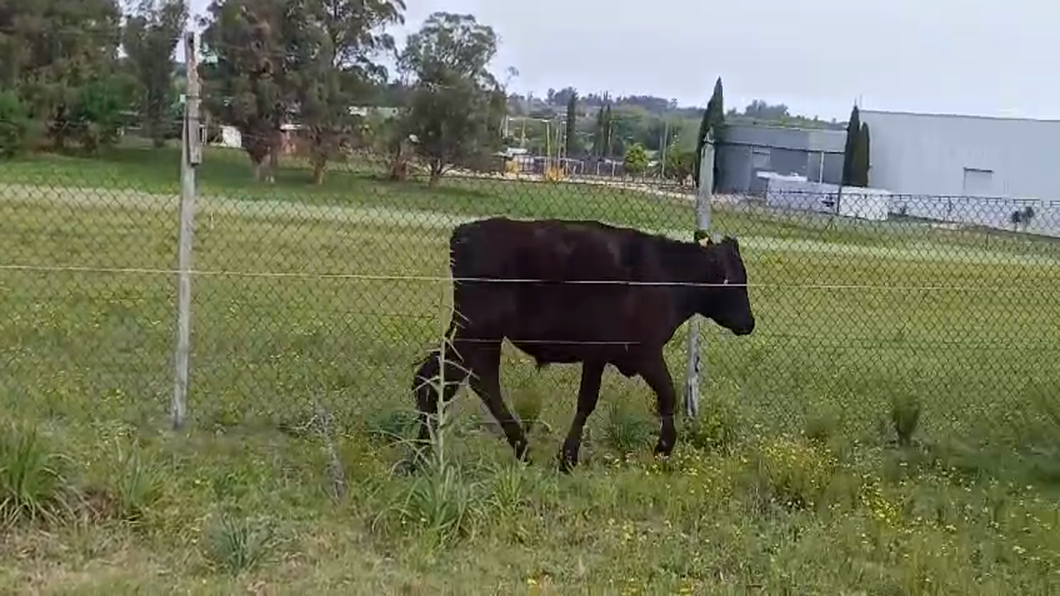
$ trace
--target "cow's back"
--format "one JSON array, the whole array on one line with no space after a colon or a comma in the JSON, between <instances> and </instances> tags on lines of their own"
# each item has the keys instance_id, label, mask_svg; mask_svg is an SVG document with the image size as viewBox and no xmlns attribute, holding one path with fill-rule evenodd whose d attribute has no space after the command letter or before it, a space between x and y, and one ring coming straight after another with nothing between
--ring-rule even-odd
<instances>
[{"instance_id":1,"label":"cow's back","mask_svg":"<svg viewBox=\"0 0 1060 596\"><path fill-rule=\"evenodd\" d=\"M637 232L590 221L574 221L551 219L528 221L498 217L462 224L454 230L450 244L453 273L455 278L476 279L537 280L548 282L575 282L593 280L629 280L643 275L648 247L642 242L637 242Z\"/></svg>"},{"instance_id":2,"label":"cow's back","mask_svg":"<svg viewBox=\"0 0 1060 596\"><path fill-rule=\"evenodd\" d=\"M592 222L555 220L518 221L505 218L489 218L460 226L453 232L452 251L456 309L482 334L507 337L541 362L571 362L587 357L590 350L626 349L617 343L662 340L664 334L645 318L668 317L665 290L659 287L629 285L629 281L658 280L661 269L650 237L639 232ZM617 344L612 348L602 347L610 343Z\"/></svg>"}]
</instances>

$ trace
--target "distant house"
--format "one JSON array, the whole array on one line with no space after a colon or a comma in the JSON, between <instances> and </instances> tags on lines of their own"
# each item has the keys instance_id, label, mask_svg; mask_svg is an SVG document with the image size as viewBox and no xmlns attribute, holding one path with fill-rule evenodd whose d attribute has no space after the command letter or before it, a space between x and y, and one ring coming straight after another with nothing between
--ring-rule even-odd
<instances>
[{"instance_id":1,"label":"distant house","mask_svg":"<svg viewBox=\"0 0 1060 596\"><path fill-rule=\"evenodd\" d=\"M220 125L220 134L216 144L223 147L234 148L242 148L242 136L240 132L235 126L227 125Z\"/></svg>"},{"instance_id":2,"label":"distant house","mask_svg":"<svg viewBox=\"0 0 1060 596\"><path fill-rule=\"evenodd\" d=\"M400 112L400 108L393 107L371 106L350 106L348 109L350 115L354 115L366 117L373 112L381 116L385 119L393 118L398 116Z\"/></svg>"},{"instance_id":3,"label":"distant house","mask_svg":"<svg viewBox=\"0 0 1060 596\"><path fill-rule=\"evenodd\" d=\"M837 184L841 182L846 132L838 130L793 128L756 124L734 124L726 127L724 136L716 146L715 159L718 172L717 192L737 194L763 191L771 174L788 177L796 176L812 182Z\"/></svg>"},{"instance_id":4,"label":"distant house","mask_svg":"<svg viewBox=\"0 0 1060 596\"><path fill-rule=\"evenodd\" d=\"M280 132L281 154L292 154L298 152L299 133L304 127L297 123L282 124ZM219 138L213 143L219 146L234 148L242 148L241 132L235 127L227 124L219 125L220 131ZM388 107L362 106L351 106L347 109L351 115L357 115L366 117L370 114L374 113L382 115L385 120L398 116L400 112L400 108Z\"/></svg>"}]
</instances>

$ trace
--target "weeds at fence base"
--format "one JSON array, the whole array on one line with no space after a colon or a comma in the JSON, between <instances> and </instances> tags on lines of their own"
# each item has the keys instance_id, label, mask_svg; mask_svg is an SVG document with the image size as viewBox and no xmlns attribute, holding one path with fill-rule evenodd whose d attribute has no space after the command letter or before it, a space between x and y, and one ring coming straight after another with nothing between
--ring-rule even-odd
<instances>
[{"instance_id":1,"label":"weeds at fence base","mask_svg":"<svg viewBox=\"0 0 1060 596\"><path fill-rule=\"evenodd\" d=\"M706 451L727 454L732 453L740 441L745 422L738 406L731 401L722 398L712 397L702 402L700 414L694 419L687 419L682 426L682 440L690 446Z\"/></svg>"}]
</instances>

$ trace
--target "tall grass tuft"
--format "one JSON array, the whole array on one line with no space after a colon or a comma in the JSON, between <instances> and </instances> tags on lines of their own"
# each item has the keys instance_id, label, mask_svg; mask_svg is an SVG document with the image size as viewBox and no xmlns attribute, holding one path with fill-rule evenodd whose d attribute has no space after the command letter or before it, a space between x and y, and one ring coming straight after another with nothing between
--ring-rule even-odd
<instances>
[{"instance_id":1,"label":"tall grass tuft","mask_svg":"<svg viewBox=\"0 0 1060 596\"><path fill-rule=\"evenodd\" d=\"M164 479L162 472L154 464L143 457L142 449L136 445L124 451L119 444L115 477L115 493L119 517L124 521L136 525L142 523L152 507L156 505L163 495Z\"/></svg>"},{"instance_id":2,"label":"tall grass tuft","mask_svg":"<svg viewBox=\"0 0 1060 596\"><path fill-rule=\"evenodd\" d=\"M275 535L270 525L266 522L253 520L226 512L205 528L204 555L213 566L233 574L238 574L252 569L263 562L274 545Z\"/></svg>"},{"instance_id":3,"label":"tall grass tuft","mask_svg":"<svg viewBox=\"0 0 1060 596\"><path fill-rule=\"evenodd\" d=\"M66 456L53 451L35 427L23 425L5 424L0 433L0 525L8 527L20 524L41 522L54 523L73 512L72 504L77 494L69 478L72 463Z\"/></svg>"}]
</instances>

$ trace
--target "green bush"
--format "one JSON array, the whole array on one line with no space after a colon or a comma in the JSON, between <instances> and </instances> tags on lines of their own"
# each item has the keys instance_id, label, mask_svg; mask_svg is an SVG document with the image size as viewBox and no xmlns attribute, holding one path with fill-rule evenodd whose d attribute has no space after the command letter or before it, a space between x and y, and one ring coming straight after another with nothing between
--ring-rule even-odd
<instances>
[{"instance_id":1,"label":"green bush","mask_svg":"<svg viewBox=\"0 0 1060 596\"><path fill-rule=\"evenodd\" d=\"M23 103L13 91L0 92L0 157L11 158L23 152L27 148L29 125L29 119Z\"/></svg>"},{"instance_id":2,"label":"green bush","mask_svg":"<svg viewBox=\"0 0 1060 596\"><path fill-rule=\"evenodd\" d=\"M121 113L125 104L120 80L113 78L92 81L80 90L76 104L74 129L77 139L88 153L96 153L101 147L112 146L117 142L119 129L121 124Z\"/></svg>"}]
</instances>

